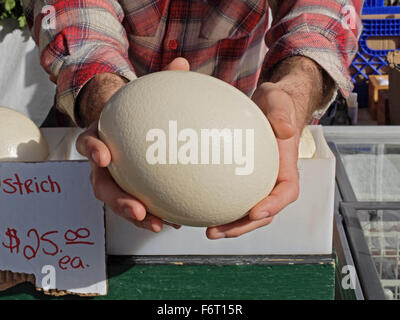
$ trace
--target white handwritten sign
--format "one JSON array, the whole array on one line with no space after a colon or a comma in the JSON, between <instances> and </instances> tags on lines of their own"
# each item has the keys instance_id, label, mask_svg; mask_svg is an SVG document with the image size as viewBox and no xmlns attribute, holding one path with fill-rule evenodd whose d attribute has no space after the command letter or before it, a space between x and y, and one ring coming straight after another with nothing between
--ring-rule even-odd
<instances>
[{"instance_id":1,"label":"white handwritten sign","mask_svg":"<svg viewBox=\"0 0 400 320\"><path fill-rule=\"evenodd\" d=\"M71 293L90 295L105 295L107 291L105 259L105 233L103 204L94 197L89 179L90 169L88 162L80 161L29 163L0 163L0 270L31 274L35 275L35 283L36 287L46 290L54 289Z\"/></svg>"}]
</instances>

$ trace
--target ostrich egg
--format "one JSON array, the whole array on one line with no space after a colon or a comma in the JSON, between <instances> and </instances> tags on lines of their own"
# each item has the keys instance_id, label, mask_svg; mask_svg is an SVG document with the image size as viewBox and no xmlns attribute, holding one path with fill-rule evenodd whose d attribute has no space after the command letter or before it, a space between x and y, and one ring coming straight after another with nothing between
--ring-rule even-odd
<instances>
[{"instance_id":1,"label":"ostrich egg","mask_svg":"<svg viewBox=\"0 0 400 320\"><path fill-rule=\"evenodd\" d=\"M299 150L298 157L301 158L313 158L316 152L316 144L314 140L313 136L309 128L306 125L303 130L300 138L299 145Z\"/></svg>"},{"instance_id":2,"label":"ostrich egg","mask_svg":"<svg viewBox=\"0 0 400 320\"><path fill-rule=\"evenodd\" d=\"M235 221L245 216L250 209L269 194L275 185L279 168L279 156L276 138L266 117L253 101L236 88L216 78L198 73L183 71L162 71L141 77L126 85L111 98L101 114L98 127L100 137L109 148L113 159L108 168L116 183L124 190L141 201L146 207L148 212L166 221L177 224L200 227L220 225Z\"/></svg>"},{"instance_id":3,"label":"ostrich egg","mask_svg":"<svg viewBox=\"0 0 400 320\"><path fill-rule=\"evenodd\" d=\"M31 162L45 161L49 155L49 148L47 142L34 122L21 113L9 108L4 107L0 107L0 161L33 161Z\"/></svg>"}]
</instances>

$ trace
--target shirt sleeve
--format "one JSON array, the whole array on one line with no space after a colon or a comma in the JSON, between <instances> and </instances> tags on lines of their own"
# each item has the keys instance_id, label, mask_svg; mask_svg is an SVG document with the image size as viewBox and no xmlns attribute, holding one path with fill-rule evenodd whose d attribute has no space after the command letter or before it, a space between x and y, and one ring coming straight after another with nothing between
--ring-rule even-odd
<instances>
[{"instance_id":1,"label":"shirt sleeve","mask_svg":"<svg viewBox=\"0 0 400 320\"><path fill-rule=\"evenodd\" d=\"M262 73L264 77L280 61L290 56L299 55L308 57L320 65L335 82L335 87L324 98L324 105L312 115L318 120L325 112L335 97L338 89L346 98L353 89L353 85L349 73L349 67L358 49L358 40L362 31L362 22L360 17L363 1L359 0L323 0L268 0L274 17L271 28L266 35L266 44L269 49L264 62Z\"/></svg>"},{"instance_id":2,"label":"shirt sleeve","mask_svg":"<svg viewBox=\"0 0 400 320\"><path fill-rule=\"evenodd\" d=\"M136 77L133 67L129 60L128 53L129 43L122 22L124 15L122 8L117 1L110 0L106 1L90 0L75 1L63 0L54 1L36 0L23 0L24 12L32 35L39 48L40 62L42 66L50 76L51 80L57 84L55 103L56 107L63 112L68 114L76 124L75 103L76 99L82 87L97 74L104 73L113 73L133 81Z\"/></svg>"}]
</instances>

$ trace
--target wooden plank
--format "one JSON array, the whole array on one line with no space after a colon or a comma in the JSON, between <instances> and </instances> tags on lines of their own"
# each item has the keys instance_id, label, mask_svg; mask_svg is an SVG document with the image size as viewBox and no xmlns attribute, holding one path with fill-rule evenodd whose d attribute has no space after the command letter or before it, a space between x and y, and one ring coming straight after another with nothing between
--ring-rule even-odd
<instances>
[{"instance_id":1,"label":"wooden plank","mask_svg":"<svg viewBox=\"0 0 400 320\"><path fill-rule=\"evenodd\" d=\"M129 299L227 299L231 300L276 299L334 299L334 263L318 265L244 266L134 266L126 272L119 273L117 277L119 281L112 288L110 278L110 293L108 298ZM117 268L112 272L118 272Z\"/></svg>"},{"instance_id":2,"label":"wooden plank","mask_svg":"<svg viewBox=\"0 0 400 320\"><path fill-rule=\"evenodd\" d=\"M333 258L330 263L312 264L258 265L138 265L127 263L111 263L108 268L109 280L109 294L105 297L97 297L92 299L135 299L178 300L187 299L191 300L218 299L239 300L300 299L322 299L327 300L334 299L335 275L335 264ZM60 299L53 297L45 296L35 291L32 285L22 284L0 294L0 299ZM61 299L83 299L81 298L68 296Z\"/></svg>"},{"instance_id":3,"label":"wooden plank","mask_svg":"<svg viewBox=\"0 0 400 320\"><path fill-rule=\"evenodd\" d=\"M203 255L191 255L173 256L169 255L165 256L109 256L109 261L111 264L126 265L272 265L315 264L330 264L335 258L333 254L328 255L245 255L222 255L224 256L211 255L207 256Z\"/></svg>"}]
</instances>

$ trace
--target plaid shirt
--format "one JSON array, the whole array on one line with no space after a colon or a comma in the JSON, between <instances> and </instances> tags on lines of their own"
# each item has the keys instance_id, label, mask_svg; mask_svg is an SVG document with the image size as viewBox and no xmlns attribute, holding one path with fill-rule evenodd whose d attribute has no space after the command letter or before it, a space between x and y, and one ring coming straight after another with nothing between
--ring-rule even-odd
<instances>
[{"instance_id":1,"label":"plaid shirt","mask_svg":"<svg viewBox=\"0 0 400 320\"><path fill-rule=\"evenodd\" d=\"M353 89L348 73L348 68L357 50L357 42L362 26L359 16L363 1L357 0L281 0L111 0L24 0L24 9L31 32L39 47L41 64L57 84L56 106L75 120L74 103L82 87L96 74L108 72L117 74L131 80L146 74L161 70L176 57L184 57L190 62L191 70L214 76L231 84L250 96L254 91L260 76L264 75L281 60L291 55L301 55L314 59L332 78L345 96ZM41 24L51 18L42 7L46 5L52 5L55 10L55 29L43 28ZM353 26L348 27L343 23L348 17L349 11L345 10L350 5L354 9ZM269 29L269 7L271 7L273 22ZM322 115L327 105L313 115L318 118Z\"/></svg>"}]
</instances>

